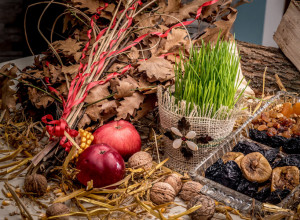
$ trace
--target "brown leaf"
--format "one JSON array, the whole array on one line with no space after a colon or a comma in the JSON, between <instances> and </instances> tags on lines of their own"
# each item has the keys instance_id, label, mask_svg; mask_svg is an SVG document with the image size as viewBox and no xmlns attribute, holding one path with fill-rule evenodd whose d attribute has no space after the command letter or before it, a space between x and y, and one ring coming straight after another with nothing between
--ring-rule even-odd
<instances>
[{"instance_id":1,"label":"brown leaf","mask_svg":"<svg viewBox=\"0 0 300 220\"><path fill-rule=\"evenodd\" d=\"M116 86L117 93L114 96L115 99L117 99L130 96L134 93L134 85L131 83L127 82L123 80L119 80L119 84L120 85Z\"/></svg>"},{"instance_id":2,"label":"brown leaf","mask_svg":"<svg viewBox=\"0 0 300 220\"><path fill-rule=\"evenodd\" d=\"M5 65L0 69L0 73L4 74L5 76L1 75L0 76L0 88L1 86L0 95L0 99L2 99L1 105L1 109L11 109L11 110L15 109L16 104L15 91L9 86L15 85L15 83L10 78L6 77L7 76L14 78L16 78L18 69L16 66L11 66L11 64L9 63Z\"/></svg>"},{"instance_id":3,"label":"brown leaf","mask_svg":"<svg viewBox=\"0 0 300 220\"><path fill-rule=\"evenodd\" d=\"M155 108L156 104L157 98L156 94L152 94L147 96L146 97L144 101L141 105L141 110L139 110L138 109L137 114L134 118L135 121L137 121L148 114L151 111Z\"/></svg>"},{"instance_id":4,"label":"brown leaf","mask_svg":"<svg viewBox=\"0 0 300 220\"><path fill-rule=\"evenodd\" d=\"M61 52L66 55L74 55L81 49L82 43L83 42L77 42L77 40L70 38L69 38L65 40L61 40L53 42L52 44L55 49L60 51Z\"/></svg>"},{"instance_id":5,"label":"brown leaf","mask_svg":"<svg viewBox=\"0 0 300 220\"><path fill-rule=\"evenodd\" d=\"M177 51L182 48L188 50L189 44L189 39L187 35L187 33L185 29L180 29L176 28L178 29L173 29L171 33L168 34L166 43L165 44L165 50L162 52L165 53L171 53L169 52Z\"/></svg>"},{"instance_id":6,"label":"brown leaf","mask_svg":"<svg viewBox=\"0 0 300 220\"><path fill-rule=\"evenodd\" d=\"M44 93L38 91L34 88L28 87L28 92L29 98L33 105L35 105L39 110L41 107L46 108L54 102L54 100L53 98L49 96Z\"/></svg>"},{"instance_id":7,"label":"brown leaf","mask_svg":"<svg viewBox=\"0 0 300 220\"><path fill-rule=\"evenodd\" d=\"M76 7L83 8L81 9L86 9L85 11L92 13L96 13L98 8L104 6L104 1L94 0L72 0L73 3L77 3ZM106 12L113 12L115 8L115 5L113 4L109 4L107 8L101 13L100 17L105 17L104 12L107 16L108 13ZM110 19L113 17L111 16L107 18Z\"/></svg>"},{"instance_id":8,"label":"brown leaf","mask_svg":"<svg viewBox=\"0 0 300 220\"><path fill-rule=\"evenodd\" d=\"M237 14L237 10L233 8L227 8L231 11L230 12L229 14L222 17L222 20L217 21L214 23L215 27L206 29L206 33L199 39L194 42L197 43L201 43L201 39L202 39L206 42L216 42L219 36L225 40L229 40L232 36L232 33L231 35L230 30L236 18Z\"/></svg>"},{"instance_id":9,"label":"brown leaf","mask_svg":"<svg viewBox=\"0 0 300 220\"><path fill-rule=\"evenodd\" d=\"M69 91L67 87L67 84L66 83L62 83L58 88L57 86L57 89L60 95L64 95L62 96L67 97Z\"/></svg>"},{"instance_id":10,"label":"brown leaf","mask_svg":"<svg viewBox=\"0 0 300 220\"><path fill-rule=\"evenodd\" d=\"M84 128L85 126L90 124L91 122L91 120L88 115L84 114L82 118L81 119L78 124L78 128Z\"/></svg>"},{"instance_id":11,"label":"brown leaf","mask_svg":"<svg viewBox=\"0 0 300 220\"><path fill-rule=\"evenodd\" d=\"M137 48L136 47L132 47L129 54L127 55L129 59L133 60L137 60L139 57L139 52Z\"/></svg>"},{"instance_id":12,"label":"brown leaf","mask_svg":"<svg viewBox=\"0 0 300 220\"><path fill-rule=\"evenodd\" d=\"M86 111L86 115L93 121L101 120L102 119L104 121L109 118L114 117L112 116L116 115L117 101L115 100L111 100L113 101L107 101L102 104L95 104L88 107Z\"/></svg>"},{"instance_id":13,"label":"brown leaf","mask_svg":"<svg viewBox=\"0 0 300 220\"><path fill-rule=\"evenodd\" d=\"M140 66L138 67L138 71L143 72L143 70L146 74L149 81L149 82L153 82L158 81L163 82L173 78L174 76L174 70L172 64L168 61L162 58L157 57L153 57L145 61L141 61L139 62Z\"/></svg>"},{"instance_id":14,"label":"brown leaf","mask_svg":"<svg viewBox=\"0 0 300 220\"><path fill-rule=\"evenodd\" d=\"M90 90L88 95L87 96L85 100L86 103L92 103L99 100L104 98L110 95L110 91L109 93L108 88L110 84L108 81L108 83L101 85L96 86ZM102 101L98 103L100 104L104 102ZM104 101L106 101L105 99Z\"/></svg>"},{"instance_id":15,"label":"brown leaf","mask_svg":"<svg viewBox=\"0 0 300 220\"><path fill-rule=\"evenodd\" d=\"M61 71L61 67L59 66L55 66L51 64L49 64L49 68L50 78L52 83L56 83L58 78L59 80L60 81L65 79L65 77L60 73L62 73Z\"/></svg>"},{"instance_id":16,"label":"brown leaf","mask_svg":"<svg viewBox=\"0 0 300 220\"><path fill-rule=\"evenodd\" d=\"M79 64L74 64L76 65L67 66L63 66L61 71L63 72L61 73L65 73L70 75L73 80L76 76L78 72L79 66Z\"/></svg>"},{"instance_id":17,"label":"brown leaf","mask_svg":"<svg viewBox=\"0 0 300 220\"><path fill-rule=\"evenodd\" d=\"M133 116L135 112L140 106L144 99L144 95L143 95L138 92L134 92L132 96L128 97L125 97L123 101L120 102L120 106L117 109L117 116L116 120L125 119L130 115Z\"/></svg>"}]
</instances>

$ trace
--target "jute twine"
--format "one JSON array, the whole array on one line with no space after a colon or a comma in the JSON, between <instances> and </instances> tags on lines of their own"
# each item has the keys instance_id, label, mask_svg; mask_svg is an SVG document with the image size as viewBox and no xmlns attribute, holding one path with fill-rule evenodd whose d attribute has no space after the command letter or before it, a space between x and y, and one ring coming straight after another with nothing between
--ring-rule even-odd
<instances>
[{"instance_id":1,"label":"jute twine","mask_svg":"<svg viewBox=\"0 0 300 220\"><path fill-rule=\"evenodd\" d=\"M189 130L191 131L195 131L197 135L195 139L190 140L196 143L196 139L200 137L210 136L214 140L206 144L198 144L198 150L193 152L193 156L188 159L184 157L179 148L177 149L173 148L173 140L170 140L167 136L163 135L164 151L164 157L169 158L169 159L166 165L170 168L182 173L187 172L192 168L202 161L206 159L207 156L217 148L224 138L232 132L235 121L239 113L238 109L234 109L229 111L226 107L222 107L218 112L213 115L212 116L211 109L208 108L202 112L195 106L187 106L186 102L183 100L176 102L175 97L171 96L169 90L165 90L165 92L161 86L158 89L158 101L160 122L161 128L165 131L170 131L171 127L178 128L178 121L184 116L191 126ZM193 111L189 111L190 107Z\"/></svg>"}]
</instances>

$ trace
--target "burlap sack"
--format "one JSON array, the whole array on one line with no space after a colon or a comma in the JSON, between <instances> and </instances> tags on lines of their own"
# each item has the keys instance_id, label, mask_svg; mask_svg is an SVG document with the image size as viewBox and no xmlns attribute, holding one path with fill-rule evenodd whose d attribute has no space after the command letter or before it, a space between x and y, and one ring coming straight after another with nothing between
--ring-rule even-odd
<instances>
[{"instance_id":1,"label":"burlap sack","mask_svg":"<svg viewBox=\"0 0 300 220\"><path fill-rule=\"evenodd\" d=\"M181 153L180 148L178 149L173 148L173 141L166 136L163 136L164 150L164 157L169 159L166 165L170 168L182 173L187 172L203 160L213 151L217 148L221 141L232 132L233 128L238 112L236 109L229 111L225 107L212 116L209 108L205 112L201 112L196 106L192 106L193 110L189 114L187 111L187 107L191 109L191 106L186 106L186 101L175 102L175 98L171 96L168 90L164 90L160 86L158 89L158 100L160 123L162 130L166 131L170 131L171 127L177 128L179 120L183 117L191 124L190 131L195 131L197 135L196 138L190 141L196 141L196 139L207 135L213 138L213 140L207 144L198 144L198 150L193 152L193 156L188 159Z\"/></svg>"}]
</instances>

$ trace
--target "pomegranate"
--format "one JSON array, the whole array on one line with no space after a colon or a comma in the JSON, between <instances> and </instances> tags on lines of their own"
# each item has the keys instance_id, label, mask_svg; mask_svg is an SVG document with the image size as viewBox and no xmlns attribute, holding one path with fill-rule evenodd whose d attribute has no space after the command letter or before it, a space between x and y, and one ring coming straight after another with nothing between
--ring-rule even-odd
<instances>
[{"instance_id":1,"label":"pomegranate","mask_svg":"<svg viewBox=\"0 0 300 220\"><path fill-rule=\"evenodd\" d=\"M86 186L88 181L93 180L93 186L97 188L106 186L117 182L123 179L125 174L125 165L124 161L122 157L116 150L109 146L105 144L97 144L89 147L80 154L76 167L80 171L77 175L77 178L82 184Z\"/></svg>"},{"instance_id":2,"label":"pomegranate","mask_svg":"<svg viewBox=\"0 0 300 220\"><path fill-rule=\"evenodd\" d=\"M113 121L104 125L99 128L93 133L94 139L93 144L99 144L103 143L108 145L115 149L121 154L124 159L127 159L132 155L137 152L141 150L141 139L139 134L135 128L132 124L126 121L122 120L118 121Z\"/></svg>"}]
</instances>

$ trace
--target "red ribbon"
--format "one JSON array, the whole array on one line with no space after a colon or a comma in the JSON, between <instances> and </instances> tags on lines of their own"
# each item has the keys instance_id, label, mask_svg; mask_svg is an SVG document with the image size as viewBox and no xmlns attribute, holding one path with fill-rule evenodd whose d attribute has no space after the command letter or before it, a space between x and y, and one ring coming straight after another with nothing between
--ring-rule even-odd
<instances>
[{"instance_id":1,"label":"red ribbon","mask_svg":"<svg viewBox=\"0 0 300 220\"><path fill-rule=\"evenodd\" d=\"M83 102L88 94L89 90L98 85L102 85L106 83L110 80L115 77L123 74L128 71L131 67L131 65L125 66L120 73L115 72L108 75L105 80L96 81L88 84L83 96L76 100L76 97L81 88L84 84L85 80L91 74L89 73L83 74L87 67L87 64L80 63L78 74L72 81L70 87L68 95L67 103L63 98L58 92L57 90L50 86L48 86L49 90L56 93L62 99L64 112L63 110L62 118L58 120L53 119L52 115L47 115L42 118L42 120L46 125L47 130L50 135L50 139L54 136L58 137L62 137L60 144L61 146L65 147L66 151L69 151L72 145L72 143L66 139L64 134L65 130L71 137L75 137L79 134L77 131L69 128L67 123L65 120L70 113L73 107ZM141 36L134 40L131 44L120 50L116 51L111 51L110 53L104 52L101 54L99 60L93 63L91 67L91 72L97 67L96 75L98 75L101 71L107 58L113 55L117 55L129 49L134 46L140 42L149 35L156 35L163 38L168 36L168 34L173 28L182 26L183 25L190 25L200 17L202 9L205 6L211 5L219 1L217 0L213 0L207 2L200 6L197 12L195 19L191 21L187 21L174 25L170 28L164 33L156 32L152 32ZM86 51L87 51L91 41L91 33L95 23L93 19L97 20L102 10L103 10L109 5L105 2L105 6L97 9L97 14L94 15L91 20L91 28L88 32L88 41L83 50L81 60L86 57ZM127 11L126 16L128 20L128 23L125 28L119 30L116 38L111 41L109 45L111 49L120 37L122 33L126 31L132 24L133 18L128 16ZM106 32L108 28L104 28L96 37L97 42ZM126 10L135 10L135 5ZM96 46L93 52L93 56L97 50L98 46ZM112 29L116 23L116 17L113 22ZM136 3L140 5L143 3L139 0ZM164 55L160 56L164 58Z\"/></svg>"}]
</instances>

